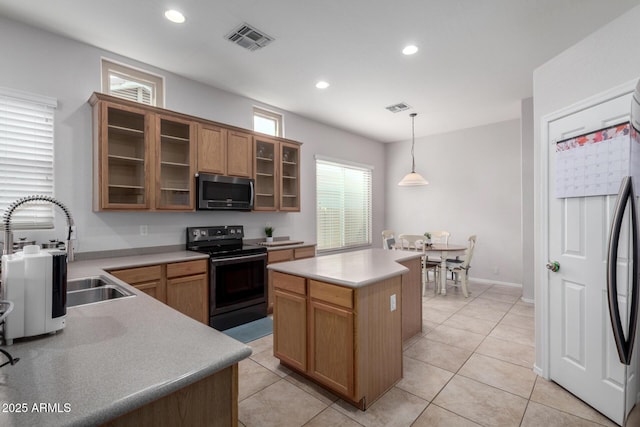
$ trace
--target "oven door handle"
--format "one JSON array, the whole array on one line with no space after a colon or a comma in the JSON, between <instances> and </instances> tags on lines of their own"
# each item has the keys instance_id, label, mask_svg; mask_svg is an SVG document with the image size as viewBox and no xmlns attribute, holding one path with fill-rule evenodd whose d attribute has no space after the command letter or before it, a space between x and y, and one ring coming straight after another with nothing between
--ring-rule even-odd
<instances>
[{"instance_id":1,"label":"oven door handle","mask_svg":"<svg viewBox=\"0 0 640 427\"><path fill-rule=\"evenodd\" d=\"M225 258L211 258L211 263L225 262L230 261L235 261L237 260L246 261L262 259L265 259L267 255L266 253L262 253L264 254L249 255L233 257Z\"/></svg>"}]
</instances>

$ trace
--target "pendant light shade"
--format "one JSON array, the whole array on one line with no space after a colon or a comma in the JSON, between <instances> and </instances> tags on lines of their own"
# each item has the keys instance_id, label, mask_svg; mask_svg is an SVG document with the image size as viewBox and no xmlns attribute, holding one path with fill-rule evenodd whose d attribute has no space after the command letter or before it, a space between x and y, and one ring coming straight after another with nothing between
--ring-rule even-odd
<instances>
[{"instance_id":1,"label":"pendant light shade","mask_svg":"<svg viewBox=\"0 0 640 427\"><path fill-rule=\"evenodd\" d=\"M415 160L414 156L415 134L415 128L414 124L417 113L411 113L410 116L412 119L412 145L411 150L412 162L412 166L411 173L407 174L398 184L398 186L421 186L428 185L428 181L425 180L420 174L415 172Z\"/></svg>"}]
</instances>

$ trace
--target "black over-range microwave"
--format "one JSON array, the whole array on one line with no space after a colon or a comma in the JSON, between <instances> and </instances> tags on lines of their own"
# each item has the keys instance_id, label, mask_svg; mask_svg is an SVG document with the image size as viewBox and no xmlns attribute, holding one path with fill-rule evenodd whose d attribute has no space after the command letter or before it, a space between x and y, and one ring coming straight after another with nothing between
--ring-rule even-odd
<instances>
[{"instance_id":1,"label":"black over-range microwave","mask_svg":"<svg viewBox=\"0 0 640 427\"><path fill-rule=\"evenodd\" d=\"M240 210L247 211L253 209L254 189L254 181L253 179L198 173L196 177L197 193L198 197L197 202L197 210Z\"/></svg>"}]
</instances>

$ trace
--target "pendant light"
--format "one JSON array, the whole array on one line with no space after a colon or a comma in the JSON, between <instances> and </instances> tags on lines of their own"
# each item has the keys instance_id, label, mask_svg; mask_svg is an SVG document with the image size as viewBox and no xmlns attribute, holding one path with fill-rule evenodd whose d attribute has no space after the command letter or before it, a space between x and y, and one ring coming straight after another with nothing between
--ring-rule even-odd
<instances>
[{"instance_id":1,"label":"pendant light","mask_svg":"<svg viewBox=\"0 0 640 427\"><path fill-rule=\"evenodd\" d=\"M415 159L414 155L415 135L415 128L414 124L417 113L411 113L410 116L412 119L412 145L411 150L412 162L412 166L411 173L407 174L398 184L398 186L421 186L428 185L428 181L427 181L419 174L415 172Z\"/></svg>"}]
</instances>

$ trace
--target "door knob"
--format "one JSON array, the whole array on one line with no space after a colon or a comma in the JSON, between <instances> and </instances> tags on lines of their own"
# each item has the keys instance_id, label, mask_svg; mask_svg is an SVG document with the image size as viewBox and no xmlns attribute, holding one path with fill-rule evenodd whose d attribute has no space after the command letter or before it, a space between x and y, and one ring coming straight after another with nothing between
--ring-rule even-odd
<instances>
[{"instance_id":1,"label":"door knob","mask_svg":"<svg viewBox=\"0 0 640 427\"><path fill-rule=\"evenodd\" d=\"M560 267L560 264L556 261L550 261L546 264L546 268L551 271L554 272L555 272L559 271Z\"/></svg>"}]
</instances>

